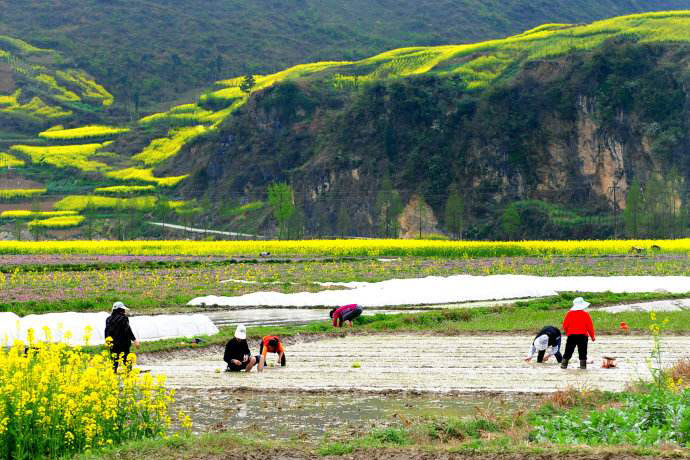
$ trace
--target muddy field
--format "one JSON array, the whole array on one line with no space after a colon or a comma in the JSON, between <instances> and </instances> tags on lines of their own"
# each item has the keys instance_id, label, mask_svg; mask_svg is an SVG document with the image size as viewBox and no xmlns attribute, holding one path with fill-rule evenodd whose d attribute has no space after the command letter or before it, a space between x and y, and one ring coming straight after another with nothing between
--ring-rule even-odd
<instances>
[{"instance_id":1,"label":"muddy field","mask_svg":"<svg viewBox=\"0 0 690 460\"><path fill-rule=\"evenodd\" d=\"M282 390L309 392L361 392L378 393L413 392L441 394L483 392L494 393L547 393L569 387L621 391L629 384L650 377L647 361L652 345L650 337L604 336L590 344L589 358L595 362L585 371L577 369L576 355L569 370L563 372L554 361L544 364L522 362L533 337L523 336L471 336L445 337L425 335L371 335L328 339L290 345L287 350L288 367L284 368L267 368L263 374L225 373L221 350L216 349L173 355L144 356L140 364L155 374L166 374L170 387L194 389L242 389L263 391ZM690 336L664 337L664 361L669 364L690 355ZM601 369L601 355L619 356L617 369Z\"/></svg>"}]
</instances>

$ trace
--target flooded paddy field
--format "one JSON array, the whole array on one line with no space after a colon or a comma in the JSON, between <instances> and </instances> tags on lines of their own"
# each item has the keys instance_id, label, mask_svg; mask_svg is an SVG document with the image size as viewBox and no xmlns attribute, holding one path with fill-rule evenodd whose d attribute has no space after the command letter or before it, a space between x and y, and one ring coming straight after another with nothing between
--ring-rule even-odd
<instances>
[{"instance_id":1,"label":"flooded paddy field","mask_svg":"<svg viewBox=\"0 0 690 460\"><path fill-rule=\"evenodd\" d=\"M194 421L194 430L198 432L231 430L239 432L263 432L268 438L281 439L320 440L345 434L363 434L374 428L383 428L421 417L463 417L476 415L480 413L504 413L510 410L519 410L533 404L538 398L533 395L422 395L331 393L315 394L285 391L266 393L244 390L222 389L181 389L176 394L177 406L191 415Z\"/></svg>"},{"instance_id":2,"label":"flooded paddy field","mask_svg":"<svg viewBox=\"0 0 690 460\"><path fill-rule=\"evenodd\" d=\"M595 362L585 371L577 369L577 354L572 361L570 369L563 371L554 360L546 364L526 363L522 361L534 337L521 335L496 335L448 337L418 334L380 334L326 339L287 345L287 368L268 368L262 373L226 373L220 347L191 352L143 355L140 364L154 374L167 374L169 386L179 389L244 389L269 393L284 391L307 392L326 394L337 392L344 395L403 393L453 394L472 393L548 393L568 388L622 391L628 385L650 377L647 361L652 345L652 338L635 336L602 336L589 346L589 358ZM664 360L670 364L680 359L690 357L690 335L664 338ZM614 369L601 369L600 364L603 355L618 356L618 367ZM252 352L258 351L256 344L249 342Z\"/></svg>"}]
</instances>

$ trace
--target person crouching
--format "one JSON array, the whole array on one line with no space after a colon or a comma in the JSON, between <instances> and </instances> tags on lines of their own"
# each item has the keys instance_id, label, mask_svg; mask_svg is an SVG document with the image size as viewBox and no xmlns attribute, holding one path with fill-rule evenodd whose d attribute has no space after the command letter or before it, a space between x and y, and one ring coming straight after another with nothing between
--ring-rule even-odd
<instances>
[{"instance_id":1,"label":"person crouching","mask_svg":"<svg viewBox=\"0 0 690 460\"><path fill-rule=\"evenodd\" d=\"M278 353L278 362L282 367L286 366L285 350L283 345L278 336L265 336L260 343L260 357L257 370L261 373L266 363L267 353Z\"/></svg>"},{"instance_id":2,"label":"person crouching","mask_svg":"<svg viewBox=\"0 0 690 460\"><path fill-rule=\"evenodd\" d=\"M259 356L252 356L246 338L246 328L243 324L239 324L236 328L234 336L226 345L224 356L224 361L228 364L226 371L231 372L239 372L243 370L249 373L259 360Z\"/></svg>"},{"instance_id":3,"label":"person crouching","mask_svg":"<svg viewBox=\"0 0 690 460\"><path fill-rule=\"evenodd\" d=\"M559 329L553 326L544 326L537 334L533 342L529 354L525 359L526 363L531 361L535 353L537 354L537 363L547 362L551 355L556 358L557 362L561 363L563 358L560 352L561 340L561 333Z\"/></svg>"},{"instance_id":4,"label":"person crouching","mask_svg":"<svg viewBox=\"0 0 690 460\"><path fill-rule=\"evenodd\" d=\"M565 317L563 323L563 330L567 337L565 351L561 365L561 369L567 369L568 363L572 356L576 347L578 350L578 355L580 362L580 369L586 369L587 365L587 358L588 340L591 336L592 342L595 342L595 334L592 319L588 312L585 310L590 304L581 297L574 299L572 307Z\"/></svg>"},{"instance_id":5,"label":"person crouching","mask_svg":"<svg viewBox=\"0 0 690 460\"><path fill-rule=\"evenodd\" d=\"M332 309L329 314L332 319L333 323L333 327L342 327L343 323L347 323L349 327L353 327L353 320L358 317L363 313L362 307L356 304L349 304L341 307Z\"/></svg>"}]
</instances>

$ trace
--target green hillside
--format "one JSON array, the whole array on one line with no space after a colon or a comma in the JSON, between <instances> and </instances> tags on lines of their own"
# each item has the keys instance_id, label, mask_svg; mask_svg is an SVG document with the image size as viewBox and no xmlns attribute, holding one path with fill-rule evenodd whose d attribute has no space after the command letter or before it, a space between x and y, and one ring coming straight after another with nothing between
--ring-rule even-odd
<instances>
[{"instance_id":1,"label":"green hillside","mask_svg":"<svg viewBox=\"0 0 690 460\"><path fill-rule=\"evenodd\" d=\"M353 0L345 2L333 0L240 1L236 0L120 0L114 1L92 0L54 1L47 4L36 0L2 0L0 4L0 34L17 37L40 47L54 49L74 59L80 68L95 76L117 96L119 103L147 107L154 102L180 99L180 95L204 86L226 75L240 75L248 73L270 73L294 64L324 60L357 60L388 49L409 46L466 43L514 34L546 22L582 23L617 15L647 11L690 8L690 0L554 0L546 1L524 0L413 0L385 1Z\"/></svg>"},{"instance_id":2,"label":"green hillside","mask_svg":"<svg viewBox=\"0 0 690 460\"><path fill-rule=\"evenodd\" d=\"M319 104L326 109L331 97L337 107L385 82L409 81L409 90L416 91L423 86L415 77L425 76L447 84L459 97L490 104L495 90L510 84L536 63L569 59L576 55L586 62L588 53L615 54L612 50L600 51L618 40L641 47L657 44L690 43L690 11L641 14L610 19L584 25L546 24L509 38L464 45L401 48L357 61L329 61L298 65L273 74L255 76L251 96L241 89L242 77L218 81L215 89L202 95L197 102L174 107L168 111L147 116L128 126L78 125L70 123L34 134L40 141L11 144L2 158L16 163L4 181L20 183L22 178L33 181L32 186L16 187L13 206L2 205L4 209L75 211L92 216L86 222L99 217L111 217L121 212L151 214L170 217L210 213L219 203L185 203L182 196L202 198L209 183L209 149L217 151L232 130L243 125L253 108L244 109L248 99L265 110L292 113L298 108L310 117ZM265 187L267 181L290 178L290 169L310 162L317 151L301 152L301 163L285 162L276 146L267 146L252 162L267 161L262 183L251 183L252 187ZM22 189L41 189L52 199L42 202L33 195L29 204ZM437 208L448 184L426 184L435 194ZM505 126L495 126L497 137L510 130L511 120L504 120ZM249 164L232 174L248 176L257 164ZM230 192L238 193L250 184L235 182ZM666 119L660 120L659 134L668 135ZM414 131L428 128L413 122L404 126ZM411 118L422 114L413 106L406 112ZM348 121L346 125L360 131L368 128ZM259 188L256 195L246 199L262 199L263 188ZM225 215L236 216L230 203ZM258 139L246 149L261 147ZM265 209L259 205L257 212L266 217ZM400 156L413 155L412 151L401 151ZM665 103L662 94L652 99ZM230 115L234 113L241 114L237 122ZM442 102L458 105L461 100ZM290 81L300 82L298 86L289 86ZM10 213L5 219L19 219ZM400 101L409 96L401 93ZM379 148L372 143L367 149ZM287 152L291 159L296 152Z\"/></svg>"}]
</instances>

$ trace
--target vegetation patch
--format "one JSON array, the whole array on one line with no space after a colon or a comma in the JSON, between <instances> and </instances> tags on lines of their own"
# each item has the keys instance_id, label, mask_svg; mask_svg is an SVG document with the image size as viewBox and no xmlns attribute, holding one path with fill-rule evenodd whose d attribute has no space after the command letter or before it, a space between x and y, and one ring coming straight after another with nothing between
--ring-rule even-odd
<instances>
[{"instance_id":1,"label":"vegetation patch","mask_svg":"<svg viewBox=\"0 0 690 460\"><path fill-rule=\"evenodd\" d=\"M132 167L125 169L107 172L105 175L110 178L122 180L135 180L143 182L151 182L156 183L158 186L171 187L176 185L180 182L188 177L188 175L176 176L159 178L154 176L152 168L145 169Z\"/></svg>"},{"instance_id":2,"label":"vegetation patch","mask_svg":"<svg viewBox=\"0 0 690 460\"><path fill-rule=\"evenodd\" d=\"M2 211L0 214L0 218L10 219L24 219L40 217L58 217L73 216L77 215L77 211L68 210L58 211L42 211L20 210L9 210L7 211Z\"/></svg>"},{"instance_id":3,"label":"vegetation patch","mask_svg":"<svg viewBox=\"0 0 690 460\"><path fill-rule=\"evenodd\" d=\"M108 197L81 195L76 195L72 196L68 196L62 199L54 205L55 209L66 211L82 211L88 209L109 209L128 210L147 211L153 209L158 200L156 196L146 196L127 198Z\"/></svg>"},{"instance_id":4,"label":"vegetation patch","mask_svg":"<svg viewBox=\"0 0 690 460\"><path fill-rule=\"evenodd\" d=\"M108 165L101 162L89 160L88 158L109 144L109 142L104 143L96 143L76 145L54 146L41 146L15 145L11 147L11 150L29 156L33 163L44 163L59 168L74 168L84 171L102 171L108 169Z\"/></svg>"},{"instance_id":5,"label":"vegetation patch","mask_svg":"<svg viewBox=\"0 0 690 460\"><path fill-rule=\"evenodd\" d=\"M63 344L48 344L34 340L33 330L29 330L29 344L19 342L10 348L0 347L0 382L3 390L0 394L0 458L18 460L41 458L56 458L84 451L113 446L129 441L165 436L171 423L171 405L174 395L164 387L164 379L140 373L135 369L124 374L115 374L108 352L91 355L78 348L70 348ZM52 332L47 329L41 332L49 340ZM188 419L182 414L182 424L188 426Z\"/></svg>"},{"instance_id":6,"label":"vegetation patch","mask_svg":"<svg viewBox=\"0 0 690 460\"><path fill-rule=\"evenodd\" d=\"M128 132L130 128L118 128L100 125L90 125L71 129L65 129L49 130L39 133L39 137L52 140L76 140L94 138L112 137L116 135Z\"/></svg>"},{"instance_id":7,"label":"vegetation patch","mask_svg":"<svg viewBox=\"0 0 690 460\"><path fill-rule=\"evenodd\" d=\"M59 229L75 227L80 225L84 222L85 218L84 216L63 216L61 217L53 217L46 219L34 220L28 223L29 228L48 228Z\"/></svg>"},{"instance_id":8,"label":"vegetation patch","mask_svg":"<svg viewBox=\"0 0 690 460\"><path fill-rule=\"evenodd\" d=\"M94 189L94 192L99 193L105 194L124 195L129 195L136 194L142 192L151 192L155 190L157 186L151 185L143 185L141 186L119 186L99 187Z\"/></svg>"},{"instance_id":9,"label":"vegetation patch","mask_svg":"<svg viewBox=\"0 0 690 460\"><path fill-rule=\"evenodd\" d=\"M134 160L143 162L146 165L156 165L176 155L186 144L207 131L206 126L200 125L192 127L176 129L170 131L168 137L155 139L140 153L132 157Z\"/></svg>"},{"instance_id":10,"label":"vegetation patch","mask_svg":"<svg viewBox=\"0 0 690 460\"><path fill-rule=\"evenodd\" d=\"M21 167L25 165L25 162L8 153L0 152L0 169L11 168ZM3 192L0 190L0 194Z\"/></svg>"},{"instance_id":11,"label":"vegetation patch","mask_svg":"<svg viewBox=\"0 0 690 460\"><path fill-rule=\"evenodd\" d=\"M12 200L20 198L29 198L44 194L46 191L46 189L42 188L40 189L0 189L0 200Z\"/></svg>"}]
</instances>

